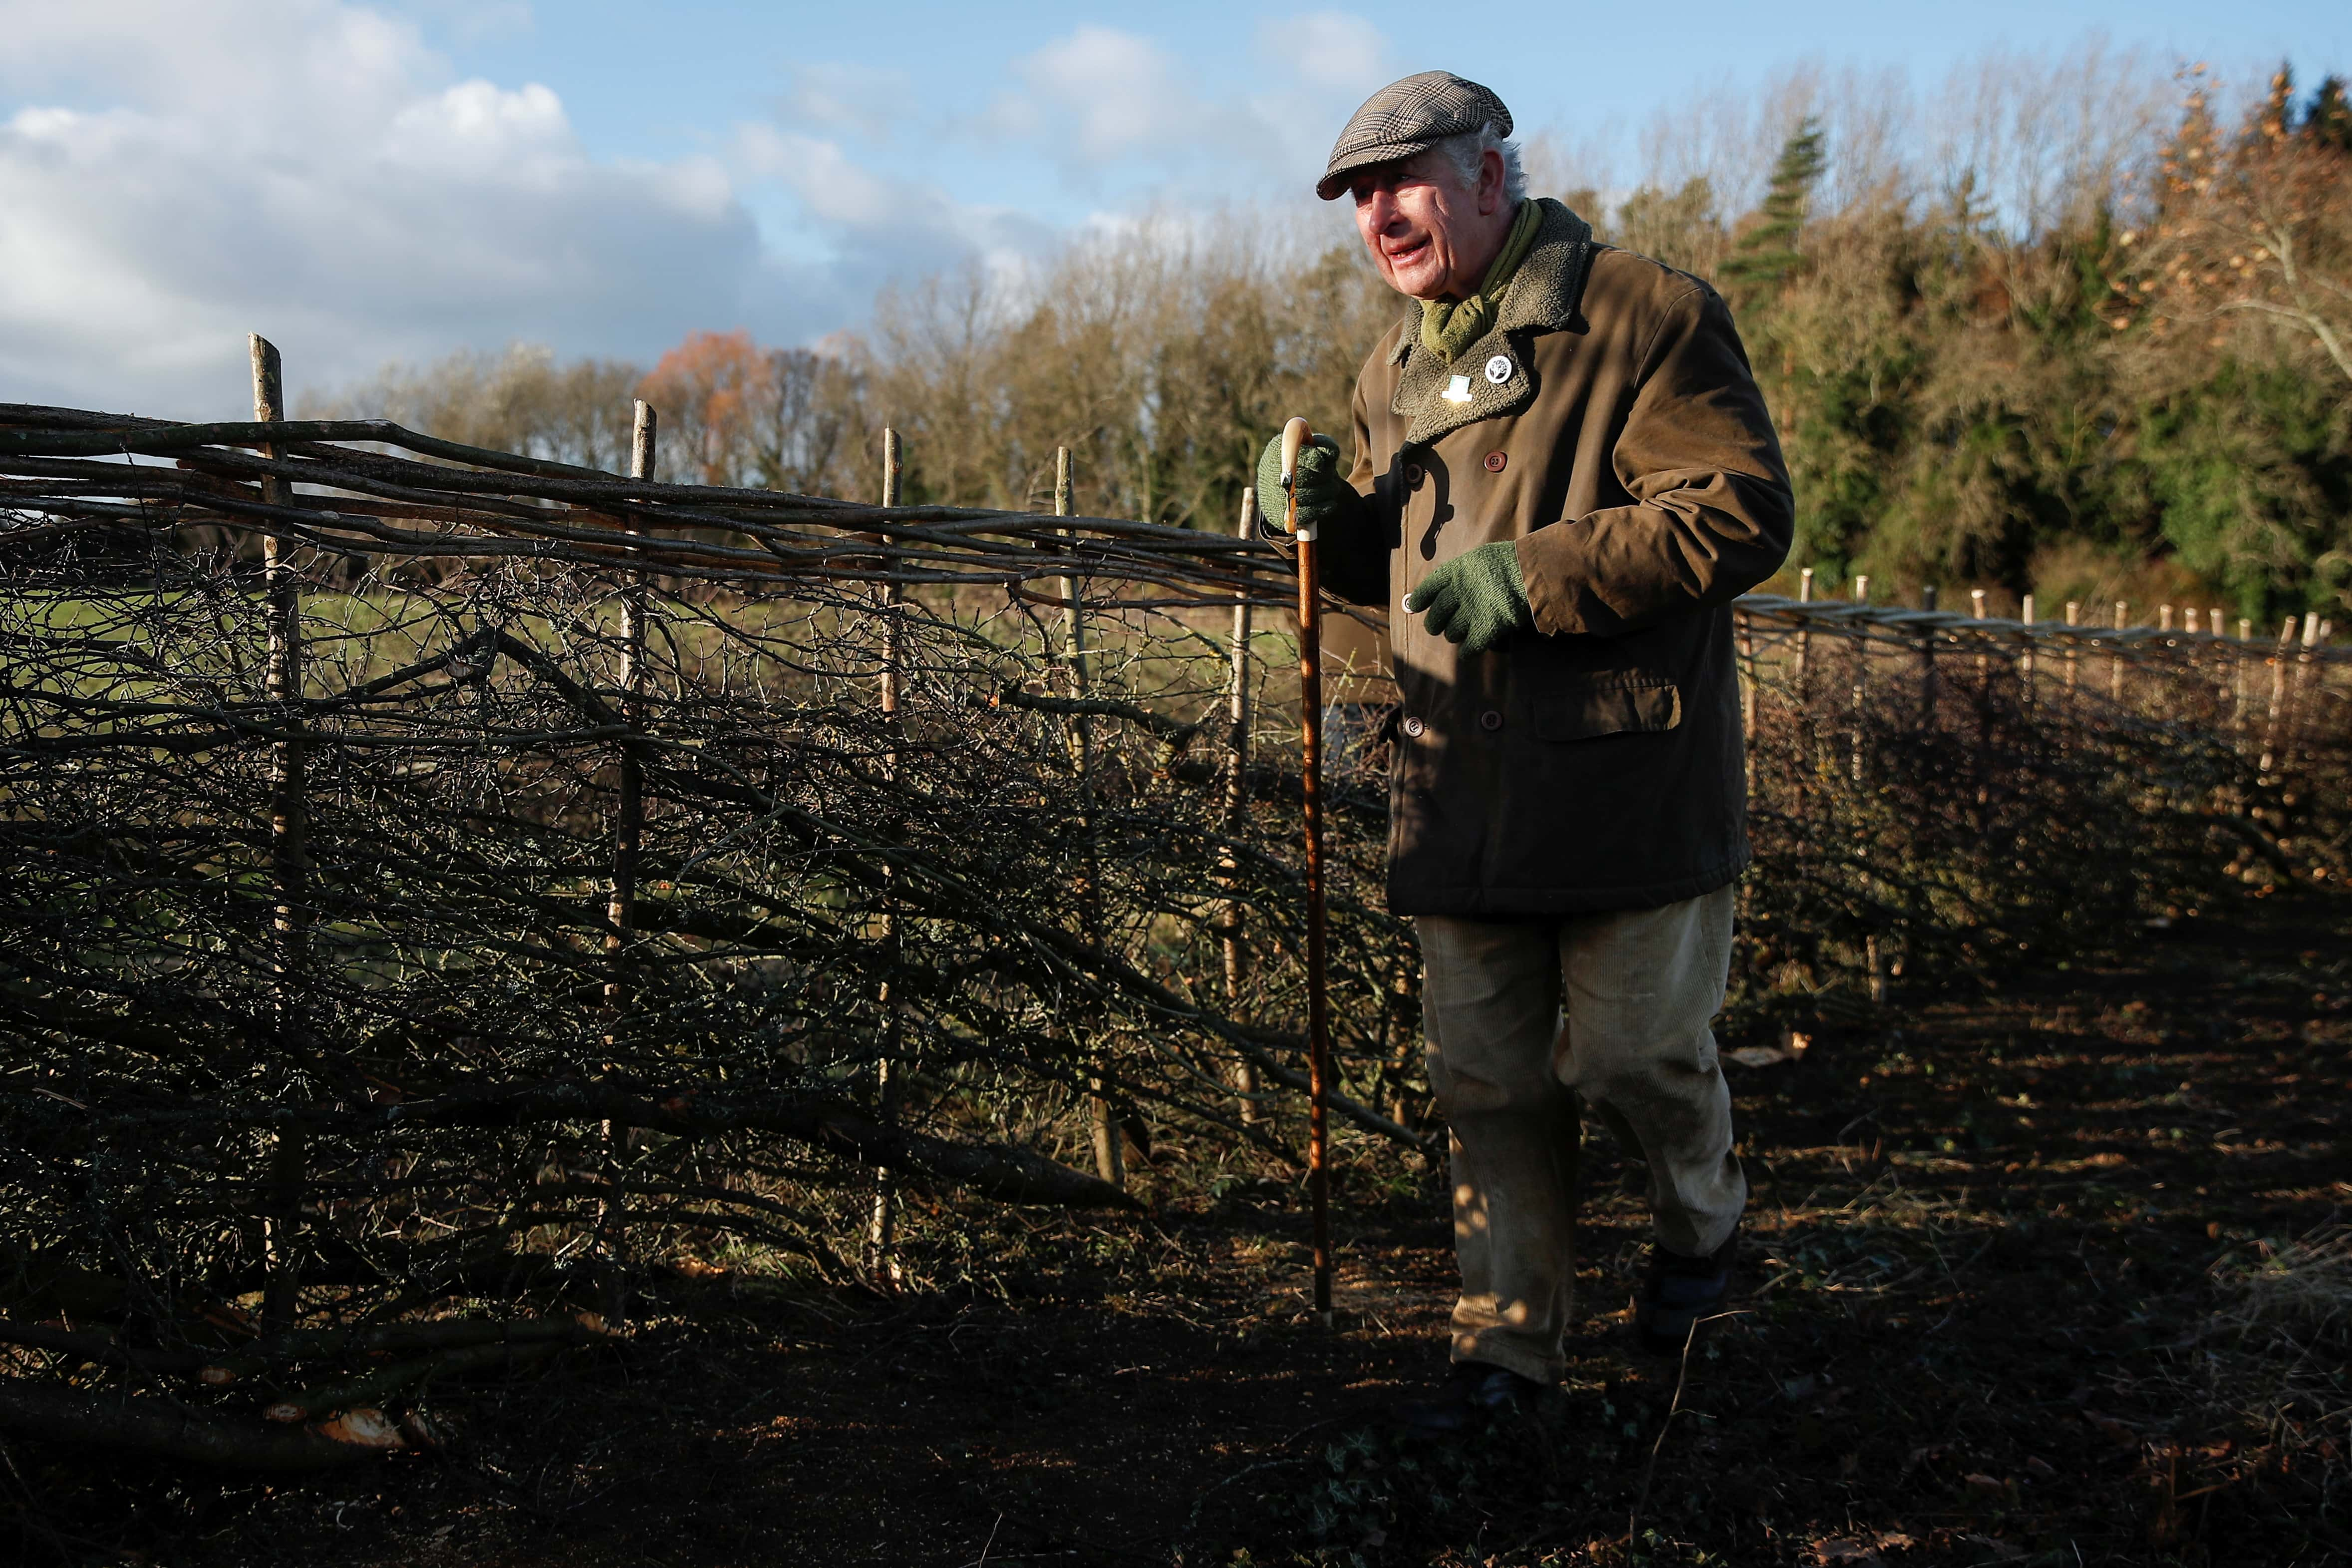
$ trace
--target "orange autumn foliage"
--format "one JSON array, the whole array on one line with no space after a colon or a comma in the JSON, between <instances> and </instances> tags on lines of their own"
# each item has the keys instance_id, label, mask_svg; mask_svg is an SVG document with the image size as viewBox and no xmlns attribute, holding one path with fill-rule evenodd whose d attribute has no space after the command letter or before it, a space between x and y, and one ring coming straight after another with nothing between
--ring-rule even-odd
<instances>
[{"instance_id":1,"label":"orange autumn foliage","mask_svg":"<svg viewBox=\"0 0 2352 1568\"><path fill-rule=\"evenodd\" d=\"M834 362L809 350L762 347L743 329L728 331L696 331L667 352L640 384L637 395L661 411L664 457L671 477L709 484L805 490L824 470L842 437L842 418L824 405L828 384L841 374Z\"/></svg>"}]
</instances>

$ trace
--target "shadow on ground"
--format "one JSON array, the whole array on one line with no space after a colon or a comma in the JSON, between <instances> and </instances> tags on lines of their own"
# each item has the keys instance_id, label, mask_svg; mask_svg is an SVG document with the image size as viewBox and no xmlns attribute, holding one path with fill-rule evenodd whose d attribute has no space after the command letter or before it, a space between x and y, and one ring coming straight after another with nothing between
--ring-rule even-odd
<instances>
[{"instance_id":1,"label":"shadow on ground","mask_svg":"<svg viewBox=\"0 0 2352 1568\"><path fill-rule=\"evenodd\" d=\"M1263 1180L1165 1202L1152 1221L1002 1220L985 1283L890 1302L723 1279L659 1286L628 1349L436 1396L461 1440L446 1454L357 1475L263 1485L14 1443L0 1471L0 1556L21 1563L394 1564L1163 1563L2195 1563L2345 1561L2348 1316L2343 1108L2352 1089L2352 950L2341 905L2303 904L2251 929L2162 932L2131 966L2055 974L1983 999L1894 1010L1890 1026L1817 1036L1799 1060L1737 1072L1755 1199L1738 1314L1709 1325L1684 1367L1631 1352L1623 1313L1641 1247L1637 1175L1602 1141L1589 1162L1580 1328L1565 1401L1551 1414L1443 1450L1397 1443L1376 1422L1382 1406L1433 1378L1452 1269L1437 1180L1365 1150L1347 1173L1340 1328L1318 1331L1303 1312L1307 1237L1292 1190Z\"/></svg>"}]
</instances>

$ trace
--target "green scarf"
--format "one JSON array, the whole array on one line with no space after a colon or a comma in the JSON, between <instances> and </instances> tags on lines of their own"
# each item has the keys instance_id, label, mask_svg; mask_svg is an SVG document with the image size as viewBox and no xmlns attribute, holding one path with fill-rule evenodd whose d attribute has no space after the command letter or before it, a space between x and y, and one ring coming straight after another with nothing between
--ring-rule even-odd
<instances>
[{"instance_id":1,"label":"green scarf","mask_svg":"<svg viewBox=\"0 0 2352 1568\"><path fill-rule=\"evenodd\" d=\"M1446 364L1486 334L1493 325L1505 289L1533 245L1542 219L1538 202L1523 199L1510 231L1476 292L1459 301L1423 300L1421 336L1422 344Z\"/></svg>"}]
</instances>

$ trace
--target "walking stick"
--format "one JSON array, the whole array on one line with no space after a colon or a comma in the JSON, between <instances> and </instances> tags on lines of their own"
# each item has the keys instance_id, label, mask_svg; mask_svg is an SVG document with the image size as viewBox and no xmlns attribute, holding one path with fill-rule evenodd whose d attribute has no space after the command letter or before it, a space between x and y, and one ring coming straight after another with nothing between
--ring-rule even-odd
<instances>
[{"instance_id":1,"label":"walking stick","mask_svg":"<svg viewBox=\"0 0 2352 1568\"><path fill-rule=\"evenodd\" d=\"M1297 542L1300 668L1303 795L1307 906L1307 916L1310 1093L1309 1180L1313 1214L1314 1309L1326 1328L1332 1323L1328 1151L1328 1088L1329 1062L1326 963L1326 910L1322 871L1321 772L1321 682L1319 666L1319 591L1315 528L1299 526L1296 491L1297 460L1301 448L1313 436L1307 420L1293 416L1284 426L1280 454L1281 482L1286 494L1286 525Z\"/></svg>"}]
</instances>

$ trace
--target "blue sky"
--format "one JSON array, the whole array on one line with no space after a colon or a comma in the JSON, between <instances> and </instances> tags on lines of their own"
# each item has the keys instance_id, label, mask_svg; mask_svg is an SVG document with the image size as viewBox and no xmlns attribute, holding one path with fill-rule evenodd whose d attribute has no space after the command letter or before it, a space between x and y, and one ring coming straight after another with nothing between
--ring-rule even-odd
<instances>
[{"instance_id":1,"label":"blue sky","mask_svg":"<svg viewBox=\"0 0 2352 1568\"><path fill-rule=\"evenodd\" d=\"M849 4L759 5L531 0L0 0L0 395L194 416L236 405L247 329L278 338L297 388L349 382L383 363L528 339L571 353L650 357L689 328L747 326L768 340L809 342L866 322L879 285L972 264L1012 274L1076 237L1139 216L1240 209L1299 233L1344 237L1345 218L1307 195L1337 125L1369 89L1403 72L1444 65L1496 88L1527 133L1551 132L1551 170L1605 187L1669 174L1675 156L1769 158L1773 104L1921 98L1991 77L2022 96L2064 94L2034 64L2098 47L2106 73L2160 82L2179 62L2204 59L2243 80L2285 56L2306 75L2352 68L2352 5L2307 0L1817 4L1483 7Z\"/></svg>"},{"instance_id":2,"label":"blue sky","mask_svg":"<svg viewBox=\"0 0 2352 1568\"><path fill-rule=\"evenodd\" d=\"M1126 136L1081 95L1093 88L1141 112L1168 79L1182 101L1230 115L1288 108L1318 139L1281 148L1310 182L1336 124L1370 86L1438 65L1496 87L1527 132L1550 128L1580 142L1632 129L1679 98L1754 86L1795 65L1893 67L1924 86L1991 48L2054 55L2099 37L2166 64L2197 59L2253 69L2284 57L2352 69L2352 5L2271 0L2220 6L2178 0L1970 0L1961 5L1812 0L1812 4L1531 5L1495 13L1510 47L1454 47L1458 11L1391 3L1325 9L1204 3L1187 6L669 4L657 15L606 0L473 21L470 40L449 38L453 58L494 79L543 79L562 93L585 146L602 157L680 156L717 146L726 125L767 119L835 141L864 167L911 181L927 177L1061 227L1158 199L1284 195L1275 158L1233 159L1208 125L1179 117L1155 137ZM798 203L760 202L763 224L792 233ZM1449 41L1424 45L1434 15Z\"/></svg>"}]
</instances>

